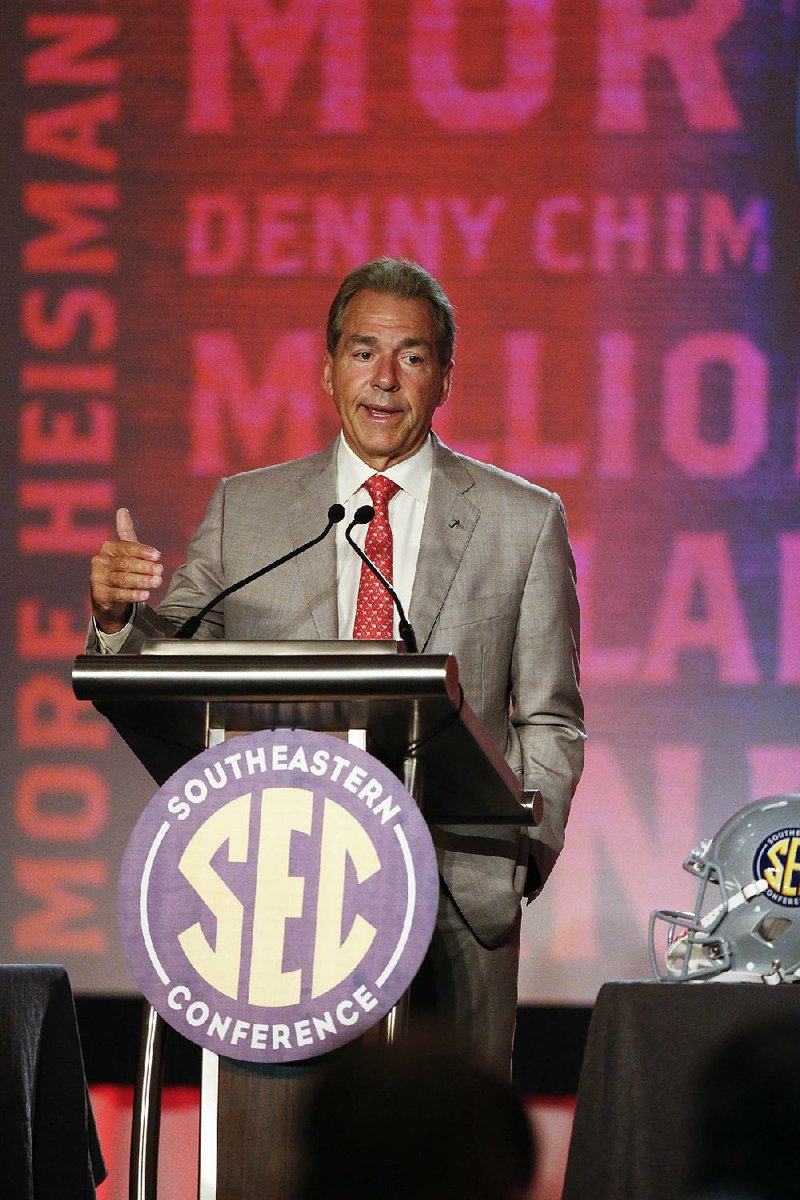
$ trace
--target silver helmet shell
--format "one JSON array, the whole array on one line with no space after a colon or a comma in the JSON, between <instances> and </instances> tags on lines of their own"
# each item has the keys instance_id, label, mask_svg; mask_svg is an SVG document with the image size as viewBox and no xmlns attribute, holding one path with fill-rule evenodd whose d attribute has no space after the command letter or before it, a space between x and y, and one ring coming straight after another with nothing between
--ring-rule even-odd
<instances>
[{"instance_id":1,"label":"silver helmet shell","mask_svg":"<svg viewBox=\"0 0 800 1200\"><path fill-rule=\"evenodd\" d=\"M682 866L699 880L693 913L658 908L651 914L649 929L649 958L656 977L663 981L709 979L774 983L800 981L800 793L769 796L741 809L722 826L718 833L692 850ZM665 967L660 969L656 944L663 923L667 923Z\"/></svg>"}]
</instances>

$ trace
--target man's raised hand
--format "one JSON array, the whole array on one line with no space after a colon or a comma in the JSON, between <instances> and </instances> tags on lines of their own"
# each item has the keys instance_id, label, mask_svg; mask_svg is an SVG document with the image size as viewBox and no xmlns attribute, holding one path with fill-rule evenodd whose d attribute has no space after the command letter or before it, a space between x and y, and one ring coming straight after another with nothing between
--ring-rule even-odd
<instances>
[{"instance_id":1,"label":"man's raised hand","mask_svg":"<svg viewBox=\"0 0 800 1200\"><path fill-rule=\"evenodd\" d=\"M96 623L103 632L111 634L120 631L130 619L133 603L148 600L152 589L161 586L163 575L160 551L151 546L139 543L129 511L121 507L116 514L116 540L104 542L98 554L92 558L90 575L92 610Z\"/></svg>"}]
</instances>

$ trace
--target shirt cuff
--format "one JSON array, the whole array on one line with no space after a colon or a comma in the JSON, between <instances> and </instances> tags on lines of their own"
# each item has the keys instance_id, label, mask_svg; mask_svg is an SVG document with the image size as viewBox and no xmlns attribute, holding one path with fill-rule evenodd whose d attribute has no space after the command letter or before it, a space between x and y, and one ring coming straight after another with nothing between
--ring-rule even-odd
<instances>
[{"instance_id":1,"label":"shirt cuff","mask_svg":"<svg viewBox=\"0 0 800 1200\"><path fill-rule=\"evenodd\" d=\"M128 623L120 630L115 633L107 633L101 630L93 615L92 620L101 654L112 654L118 652L133 629L133 616L137 610L134 604L134 613Z\"/></svg>"}]
</instances>

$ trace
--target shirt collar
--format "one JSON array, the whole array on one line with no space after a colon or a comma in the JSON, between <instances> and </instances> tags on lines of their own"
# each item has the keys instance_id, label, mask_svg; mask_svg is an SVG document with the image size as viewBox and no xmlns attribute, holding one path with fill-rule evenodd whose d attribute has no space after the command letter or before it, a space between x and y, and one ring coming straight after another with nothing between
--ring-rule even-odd
<instances>
[{"instance_id":1,"label":"shirt collar","mask_svg":"<svg viewBox=\"0 0 800 1200\"><path fill-rule=\"evenodd\" d=\"M430 486L434 455L433 442L430 433L415 454L379 473L395 482L418 503L426 504ZM340 434L337 452L337 493L339 502L345 503L362 487L366 479L376 472L360 459L346 442L344 435Z\"/></svg>"}]
</instances>

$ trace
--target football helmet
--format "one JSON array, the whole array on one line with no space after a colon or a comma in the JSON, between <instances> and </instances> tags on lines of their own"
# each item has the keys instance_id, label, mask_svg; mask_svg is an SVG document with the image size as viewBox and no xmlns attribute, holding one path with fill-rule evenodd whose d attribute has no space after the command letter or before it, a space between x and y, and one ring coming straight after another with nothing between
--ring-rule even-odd
<instances>
[{"instance_id":1,"label":"football helmet","mask_svg":"<svg viewBox=\"0 0 800 1200\"><path fill-rule=\"evenodd\" d=\"M718 833L692 850L682 866L699 879L694 912L658 909L651 914L649 926L649 957L655 976L662 981L719 978L724 981L779 982L800 982L800 793L769 796L741 809L722 826ZM656 940L662 922L667 924L665 970L659 968Z\"/></svg>"}]
</instances>

